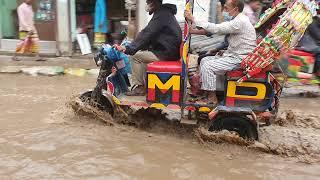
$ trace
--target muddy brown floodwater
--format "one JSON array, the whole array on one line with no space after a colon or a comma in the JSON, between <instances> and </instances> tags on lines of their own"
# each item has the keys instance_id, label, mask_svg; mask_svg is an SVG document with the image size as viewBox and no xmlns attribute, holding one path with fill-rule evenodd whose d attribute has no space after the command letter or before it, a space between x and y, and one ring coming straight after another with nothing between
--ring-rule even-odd
<instances>
[{"instance_id":1,"label":"muddy brown floodwater","mask_svg":"<svg viewBox=\"0 0 320 180\"><path fill-rule=\"evenodd\" d=\"M130 127L119 128L107 126L103 123L89 118L76 116L65 104L71 96L92 87L96 80L92 77L84 77L80 78L67 76L61 77L35 77L20 75L0 75L0 179L133 179L233 179L318 179L320 175L320 163L307 164L282 156L269 154L251 150L239 146L222 143L209 148L198 143L195 139L161 133L155 133L143 131ZM302 108L307 112L319 111L318 99L299 100L293 99L283 99L282 103L284 109Z\"/></svg>"}]
</instances>

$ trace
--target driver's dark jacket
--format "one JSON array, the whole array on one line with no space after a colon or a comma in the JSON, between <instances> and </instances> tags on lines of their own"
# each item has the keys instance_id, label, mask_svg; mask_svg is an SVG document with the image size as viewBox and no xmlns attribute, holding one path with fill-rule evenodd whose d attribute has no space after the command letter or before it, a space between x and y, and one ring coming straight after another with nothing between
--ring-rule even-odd
<instances>
[{"instance_id":1,"label":"driver's dark jacket","mask_svg":"<svg viewBox=\"0 0 320 180\"><path fill-rule=\"evenodd\" d=\"M125 53L130 55L134 55L137 51L142 50L147 50L152 52L161 60L168 60L172 61L180 59L180 47L182 40L182 32L180 27L174 15L177 13L177 9L176 5L170 4L163 4L160 9L155 12L151 20L148 24L146 28L145 28L139 33L137 37L131 44L127 45Z\"/></svg>"}]
</instances>

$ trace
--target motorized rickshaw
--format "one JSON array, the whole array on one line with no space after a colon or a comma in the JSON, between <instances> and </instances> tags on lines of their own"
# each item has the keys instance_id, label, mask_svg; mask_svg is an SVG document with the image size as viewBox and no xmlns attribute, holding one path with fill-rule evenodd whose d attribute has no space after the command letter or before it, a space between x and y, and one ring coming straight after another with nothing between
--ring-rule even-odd
<instances>
[{"instance_id":1,"label":"motorized rickshaw","mask_svg":"<svg viewBox=\"0 0 320 180\"><path fill-rule=\"evenodd\" d=\"M282 86L277 77L272 71L272 66L280 59L282 54L295 46L307 28L316 12L316 3L312 0L293 0L295 1L283 0L282 5L289 7L284 11L279 12L276 8L268 10L261 19L258 27L262 27L258 46L241 62L241 69L237 69L229 72L225 75L224 86L221 90L219 99L221 103L216 107L197 104L188 100L188 72L190 40L191 36L189 32L190 23L186 22L184 26L183 41L181 48L181 60L177 61L159 61L148 64L146 78L146 89L147 95L144 97L128 97L123 94L121 90L117 90L115 82L127 81L120 76L117 81L109 80L116 74L111 68L115 66L115 62L109 59L106 52L102 51L95 56L95 61L100 67L100 71L97 84L94 90L83 93L80 97L81 100L88 99L97 103L101 109L113 115L116 110L123 107L131 107L152 108L161 109L165 108L176 110L181 113L180 123L195 124L202 118L206 117L206 121L210 122L210 126L209 131L219 131L224 129L238 133L242 137L252 139L258 139L258 127L262 124L269 124L271 118L275 116L278 110ZM185 8L188 10L193 10L193 0L186 0L186 4ZM203 115L210 114L211 119Z\"/></svg>"}]
</instances>

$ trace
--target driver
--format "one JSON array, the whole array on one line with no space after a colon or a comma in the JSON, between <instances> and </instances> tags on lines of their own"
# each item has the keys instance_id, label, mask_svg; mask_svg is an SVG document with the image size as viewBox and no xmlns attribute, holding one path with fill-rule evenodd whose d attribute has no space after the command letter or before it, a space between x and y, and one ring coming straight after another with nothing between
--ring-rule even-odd
<instances>
[{"instance_id":1,"label":"driver","mask_svg":"<svg viewBox=\"0 0 320 180\"><path fill-rule=\"evenodd\" d=\"M133 87L131 91L125 94L131 96L141 96L145 95L145 83L144 81L146 72L146 68L147 64L152 62L161 60L176 61L180 60L180 47L182 40L182 32L178 22L175 17L176 12L177 14L177 9L176 5L170 4L162 4L162 0L146 0L147 6L146 10L150 15L154 14L151 20L148 24L147 27L142 30L138 35L136 39L130 44L126 46L117 46L117 50L125 52L124 53L132 56L130 58L132 66L132 77Z\"/></svg>"},{"instance_id":2,"label":"driver","mask_svg":"<svg viewBox=\"0 0 320 180\"><path fill-rule=\"evenodd\" d=\"M216 75L223 75L227 72L232 70L239 66L242 59L246 57L248 53L252 52L256 46L256 34L255 30L248 17L242 13L244 6L244 2L241 0L227 0L227 1L224 7L224 16L230 16L231 21L220 23L222 24L217 24L206 22L201 22L196 19L192 16L191 12L185 10L185 15L186 19L192 22L198 27L204 28L201 30L205 32L215 33L223 35L229 34L228 40L229 44L228 49L221 55L204 57L201 61L200 66L200 73L202 84L201 89L207 93L208 97L206 101L201 103L218 105L216 104L218 103L215 91L216 91Z\"/></svg>"}]
</instances>

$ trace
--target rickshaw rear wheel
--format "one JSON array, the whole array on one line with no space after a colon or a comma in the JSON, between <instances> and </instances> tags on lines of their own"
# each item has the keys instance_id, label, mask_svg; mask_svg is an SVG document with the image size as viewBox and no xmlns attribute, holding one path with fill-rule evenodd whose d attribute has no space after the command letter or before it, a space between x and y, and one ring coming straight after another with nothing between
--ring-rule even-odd
<instances>
[{"instance_id":1,"label":"rickshaw rear wheel","mask_svg":"<svg viewBox=\"0 0 320 180\"><path fill-rule=\"evenodd\" d=\"M218 116L214 122L210 125L209 131L213 132L214 131L229 130L227 131L235 132L241 137L248 140L258 140L258 134L257 127L252 123L248 117L233 114L229 115L222 115Z\"/></svg>"}]
</instances>

